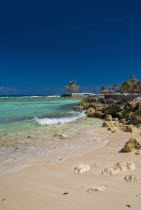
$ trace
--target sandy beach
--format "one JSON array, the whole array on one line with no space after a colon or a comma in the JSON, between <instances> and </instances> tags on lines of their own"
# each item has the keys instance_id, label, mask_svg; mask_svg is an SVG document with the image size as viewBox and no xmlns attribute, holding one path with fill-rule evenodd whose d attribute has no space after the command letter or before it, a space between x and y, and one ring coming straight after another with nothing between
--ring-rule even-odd
<instances>
[{"instance_id":1,"label":"sandy beach","mask_svg":"<svg viewBox=\"0 0 141 210\"><path fill-rule=\"evenodd\" d=\"M0 210L129 210L141 210L141 1L104 1L85 0L77 1L55 0L51 1L47 0L8 0L0 2L0 107Z\"/></svg>"},{"instance_id":2,"label":"sandy beach","mask_svg":"<svg viewBox=\"0 0 141 210\"><path fill-rule=\"evenodd\" d=\"M129 139L131 137L136 137L137 140L140 140L140 135L139 130L134 134L119 131L112 133L101 127L98 132L105 136L109 141L106 146L98 148L93 151L77 156L55 163L36 164L32 166L26 167L14 172L9 173L0 177L0 210L17 210L21 209L26 210L63 210L67 209L70 210L104 210L102 209L113 210L126 209L131 208L135 210L139 210L141 205L141 183L134 183L126 182L123 178L127 175L141 175L141 169L140 164L141 156L134 153L121 153L120 150ZM126 171L120 174L112 176L105 176L100 173L106 168L122 161L132 161L136 167L134 171ZM79 174L74 172L74 167L82 163L90 165L90 170L84 173ZM102 192L87 192L88 189L92 187L98 187L103 185L106 189Z\"/></svg>"}]
</instances>

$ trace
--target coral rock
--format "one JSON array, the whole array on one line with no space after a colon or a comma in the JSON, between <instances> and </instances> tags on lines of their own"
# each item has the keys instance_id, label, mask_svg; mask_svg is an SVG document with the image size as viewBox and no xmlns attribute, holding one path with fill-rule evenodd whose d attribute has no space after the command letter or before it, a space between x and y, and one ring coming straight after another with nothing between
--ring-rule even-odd
<instances>
[{"instance_id":1,"label":"coral rock","mask_svg":"<svg viewBox=\"0 0 141 210\"><path fill-rule=\"evenodd\" d=\"M116 114L116 113L121 111L122 110L122 106L114 105L110 106L109 106L105 112L106 115L112 115L112 116Z\"/></svg>"},{"instance_id":2,"label":"coral rock","mask_svg":"<svg viewBox=\"0 0 141 210\"><path fill-rule=\"evenodd\" d=\"M112 126L111 127L109 126L107 130L109 130L113 132L116 132L117 128L118 127Z\"/></svg>"},{"instance_id":3,"label":"coral rock","mask_svg":"<svg viewBox=\"0 0 141 210\"><path fill-rule=\"evenodd\" d=\"M112 121L112 116L110 115L106 115L105 120L108 121Z\"/></svg>"},{"instance_id":4,"label":"coral rock","mask_svg":"<svg viewBox=\"0 0 141 210\"><path fill-rule=\"evenodd\" d=\"M125 131L126 132L130 132L132 133L138 130L137 129L135 126L131 125L127 125Z\"/></svg>"},{"instance_id":5,"label":"coral rock","mask_svg":"<svg viewBox=\"0 0 141 210\"><path fill-rule=\"evenodd\" d=\"M104 169L102 172L103 175L114 175L119 174L125 171L130 170L134 170L135 168L135 167L134 163L130 162L131 161L128 161L124 162L116 163L113 167Z\"/></svg>"},{"instance_id":6,"label":"coral rock","mask_svg":"<svg viewBox=\"0 0 141 210\"><path fill-rule=\"evenodd\" d=\"M121 118L119 122L125 124L126 123L126 119L124 117L122 120Z\"/></svg>"},{"instance_id":7,"label":"coral rock","mask_svg":"<svg viewBox=\"0 0 141 210\"><path fill-rule=\"evenodd\" d=\"M135 183L140 183L141 181L141 176L135 175L128 175L123 178L128 182Z\"/></svg>"},{"instance_id":8,"label":"coral rock","mask_svg":"<svg viewBox=\"0 0 141 210\"><path fill-rule=\"evenodd\" d=\"M113 118L113 121L118 121L118 118Z\"/></svg>"},{"instance_id":9,"label":"coral rock","mask_svg":"<svg viewBox=\"0 0 141 210\"><path fill-rule=\"evenodd\" d=\"M94 108L90 108L85 112L87 113L85 113L87 117L94 117L95 109Z\"/></svg>"},{"instance_id":10,"label":"coral rock","mask_svg":"<svg viewBox=\"0 0 141 210\"><path fill-rule=\"evenodd\" d=\"M87 164L81 164L79 165L74 168L74 172L79 173L83 173L90 170L90 166Z\"/></svg>"},{"instance_id":11,"label":"coral rock","mask_svg":"<svg viewBox=\"0 0 141 210\"><path fill-rule=\"evenodd\" d=\"M105 116L105 114L100 111L97 111L94 113L94 117L100 118L104 118Z\"/></svg>"},{"instance_id":12,"label":"coral rock","mask_svg":"<svg viewBox=\"0 0 141 210\"><path fill-rule=\"evenodd\" d=\"M104 127L112 127L114 125L112 123L108 121L104 121L102 125Z\"/></svg>"},{"instance_id":13,"label":"coral rock","mask_svg":"<svg viewBox=\"0 0 141 210\"><path fill-rule=\"evenodd\" d=\"M124 152L131 152L135 150L141 150L141 145L136 139L132 138L130 138L128 142L127 141L123 149Z\"/></svg>"},{"instance_id":14,"label":"coral rock","mask_svg":"<svg viewBox=\"0 0 141 210\"><path fill-rule=\"evenodd\" d=\"M92 187L88 188L87 192L90 192L95 191L96 192L105 191L106 187L105 186L102 186L98 187Z\"/></svg>"}]
</instances>

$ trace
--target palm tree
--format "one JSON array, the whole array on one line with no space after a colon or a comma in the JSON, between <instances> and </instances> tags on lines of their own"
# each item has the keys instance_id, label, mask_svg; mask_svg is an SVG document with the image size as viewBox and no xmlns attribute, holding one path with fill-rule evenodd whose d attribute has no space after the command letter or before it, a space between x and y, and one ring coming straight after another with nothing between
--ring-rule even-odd
<instances>
[{"instance_id":1,"label":"palm tree","mask_svg":"<svg viewBox=\"0 0 141 210\"><path fill-rule=\"evenodd\" d=\"M131 94L135 88L136 84L135 85L136 81L133 77L130 81L130 86Z\"/></svg>"},{"instance_id":2,"label":"palm tree","mask_svg":"<svg viewBox=\"0 0 141 210\"><path fill-rule=\"evenodd\" d=\"M113 85L114 89L115 88L119 86L116 84Z\"/></svg>"},{"instance_id":3,"label":"palm tree","mask_svg":"<svg viewBox=\"0 0 141 210\"><path fill-rule=\"evenodd\" d=\"M126 92L130 91L131 88L129 84L127 83L129 82L124 81L120 87L120 91L122 92Z\"/></svg>"},{"instance_id":4,"label":"palm tree","mask_svg":"<svg viewBox=\"0 0 141 210\"><path fill-rule=\"evenodd\" d=\"M101 91L105 90L106 89L103 85L100 89L101 89Z\"/></svg>"},{"instance_id":5,"label":"palm tree","mask_svg":"<svg viewBox=\"0 0 141 210\"><path fill-rule=\"evenodd\" d=\"M141 82L139 80L138 82L135 86L134 88L138 91L139 94L141 94Z\"/></svg>"},{"instance_id":6,"label":"palm tree","mask_svg":"<svg viewBox=\"0 0 141 210\"><path fill-rule=\"evenodd\" d=\"M114 84L112 88L111 89L115 91L116 91L116 90L118 86L117 84Z\"/></svg>"}]
</instances>

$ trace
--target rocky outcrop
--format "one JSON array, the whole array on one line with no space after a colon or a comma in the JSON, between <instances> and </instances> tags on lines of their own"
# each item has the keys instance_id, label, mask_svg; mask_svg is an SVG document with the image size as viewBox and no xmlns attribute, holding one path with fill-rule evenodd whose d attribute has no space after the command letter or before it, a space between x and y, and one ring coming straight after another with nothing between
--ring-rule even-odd
<instances>
[{"instance_id":1,"label":"rocky outcrop","mask_svg":"<svg viewBox=\"0 0 141 210\"><path fill-rule=\"evenodd\" d=\"M138 97L136 98L129 103L132 104L141 103L141 97Z\"/></svg>"},{"instance_id":2,"label":"rocky outcrop","mask_svg":"<svg viewBox=\"0 0 141 210\"><path fill-rule=\"evenodd\" d=\"M116 113L122 111L123 109L123 107L119 105L112 105L110 106L106 109L105 114L108 115L116 116Z\"/></svg>"},{"instance_id":3,"label":"rocky outcrop","mask_svg":"<svg viewBox=\"0 0 141 210\"><path fill-rule=\"evenodd\" d=\"M131 152L135 150L141 150L141 144L134 138L130 138L128 142L127 141L123 149L124 152Z\"/></svg>"},{"instance_id":4,"label":"rocky outcrop","mask_svg":"<svg viewBox=\"0 0 141 210\"><path fill-rule=\"evenodd\" d=\"M113 132L115 132L117 130L117 126L120 124L117 122L114 123L109 121L104 121L102 125L103 127L107 127L108 129L109 130Z\"/></svg>"},{"instance_id":5,"label":"rocky outcrop","mask_svg":"<svg viewBox=\"0 0 141 210\"><path fill-rule=\"evenodd\" d=\"M116 132L117 131L117 127L113 126L111 127L107 127L109 128L106 130L110 130L112 132Z\"/></svg>"},{"instance_id":6,"label":"rocky outcrop","mask_svg":"<svg viewBox=\"0 0 141 210\"><path fill-rule=\"evenodd\" d=\"M116 163L113 167L109 168L105 168L102 172L103 175L114 175L119 174L126 171L130 170L134 170L135 168L135 167L134 163L130 162L131 161L128 161L124 162Z\"/></svg>"},{"instance_id":7,"label":"rocky outcrop","mask_svg":"<svg viewBox=\"0 0 141 210\"><path fill-rule=\"evenodd\" d=\"M120 118L119 122L125 124L127 122L125 118L121 119Z\"/></svg>"},{"instance_id":8,"label":"rocky outcrop","mask_svg":"<svg viewBox=\"0 0 141 210\"><path fill-rule=\"evenodd\" d=\"M123 112L117 112L116 115L118 119L122 119L123 115Z\"/></svg>"},{"instance_id":9,"label":"rocky outcrop","mask_svg":"<svg viewBox=\"0 0 141 210\"><path fill-rule=\"evenodd\" d=\"M125 132L129 132L133 133L133 132L137 131L137 128L133 125L127 125L125 128Z\"/></svg>"},{"instance_id":10,"label":"rocky outcrop","mask_svg":"<svg viewBox=\"0 0 141 210\"><path fill-rule=\"evenodd\" d=\"M124 113L123 114L123 115L127 121L131 120L133 118L134 112L130 111L132 112Z\"/></svg>"},{"instance_id":11,"label":"rocky outcrop","mask_svg":"<svg viewBox=\"0 0 141 210\"><path fill-rule=\"evenodd\" d=\"M119 127L121 124L121 122L120 124L117 120L115 123L114 121L114 125L115 127Z\"/></svg>"},{"instance_id":12,"label":"rocky outcrop","mask_svg":"<svg viewBox=\"0 0 141 210\"><path fill-rule=\"evenodd\" d=\"M87 113L85 113L87 117L91 117L104 118L105 116L105 114L100 111L98 111L94 108L90 108L85 112Z\"/></svg>"},{"instance_id":13,"label":"rocky outcrop","mask_svg":"<svg viewBox=\"0 0 141 210\"><path fill-rule=\"evenodd\" d=\"M124 110L135 111L136 109L136 104L133 104L127 103L124 108L126 109Z\"/></svg>"},{"instance_id":14,"label":"rocky outcrop","mask_svg":"<svg viewBox=\"0 0 141 210\"><path fill-rule=\"evenodd\" d=\"M87 164L80 164L74 168L74 172L79 173L83 173L90 170L90 166Z\"/></svg>"},{"instance_id":15,"label":"rocky outcrop","mask_svg":"<svg viewBox=\"0 0 141 210\"><path fill-rule=\"evenodd\" d=\"M121 102L109 99L103 100L105 99L96 100L92 98L87 98L78 103L78 107L79 109L83 109L87 110L86 113L87 116L90 117L105 118L106 121L120 121L120 123L127 124L132 125L130 124L137 125L141 124L141 103L134 104L128 103L121 103ZM133 132L135 131L134 127L127 127L126 130L128 132Z\"/></svg>"},{"instance_id":16,"label":"rocky outcrop","mask_svg":"<svg viewBox=\"0 0 141 210\"><path fill-rule=\"evenodd\" d=\"M95 111L94 116L95 117L100 118L104 118L105 116L105 114L100 111Z\"/></svg>"},{"instance_id":17,"label":"rocky outcrop","mask_svg":"<svg viewBox=\"0 0 141 210\"><path fill-rule=\"evenodd\" d=\"M118 121L118 118L113 118L113 121Z\"/></svg>"},{"instance_id":18,"label":"rocky outcrop","mask_svg":"<svg viewBox=\"0 0 141 210\"><path fill-rule=\"evenodd\" d=\"M85 112L87 113L85 113L87 117L94 117L95 109L94 108L90 108Z\"/></svg>"},{"instance_id":19,"label":"rocky outcrop","mask_svg":"<svg viewBox=\"0 0 141 210\"><path fill-rule=\"evenodd\" d=\"M113 123L108 121L104 121L102 125L104 127L109 127L113 126Z\"/></svg>"},{"instance_id":20,"label":"rocky outcrop","mask_svg":"<svg viewBox=\"0 0 141 210\"><path fill-rule=\"evenodd\" d=\"M105 120L106 121L112 121L112 119L113 119L111 115L106 115Z\"/></svg>"},{"instance_id":21,"label":"rocky outcrop","mask_svg":"<svg viewBox=\"0 0 141 210\"><path fill-rule=\"evenodd\" d=\"M135 125L141 124L141 116L139 116L135 114L136 115L133 115L131 119L131 123L133 123Z\"/></svg>"},{"instance_id":22,"label":"rocky outcrop","mask_svg":"<svg viewBox=\"0 0 141 210\"><path fill-rule=\"evenodd\" d=\"M109 98L104 101L108 104L116 104L117 102L117 100L116 100Z\"/></svg>"},{"instance_id":23,"label":"rocky outcrop","mask_svg":"<svg viewBox=\"0 0 141 210\"><path fill-rule=\"evenodd\" d=\"M135 175L128 175L124 177L124 180L128 182L135 183L140 183L141 181L141 176Z\"/></svg>"}]
</instances>

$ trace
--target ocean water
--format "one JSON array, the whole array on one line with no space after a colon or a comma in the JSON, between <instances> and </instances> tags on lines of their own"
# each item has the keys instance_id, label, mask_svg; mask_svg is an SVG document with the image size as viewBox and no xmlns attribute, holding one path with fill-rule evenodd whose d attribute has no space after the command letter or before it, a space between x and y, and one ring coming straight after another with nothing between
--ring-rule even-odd
<instances>
[{"instance_id":1,"label":"ocean water","mask_svg":"<svg viewBox=\"0 0 141 210\"><path fill-rule=\"evenodd\" d=\"M31 164L63 160L74 155L78 155L106 144L108 141L95 130L102 124L102 120L94 118L86 118L84 111L76 110L77 103L83 98L65 98L57 96L52 97L46 96L13 96L9 97L0 97L0 175L14 171ZM100 141L96 139L101 139Z\"/></svg>"},{"instance_id":2,"label":"ocean water","mask_svg":"<svg viewBox=\"0 0 141 210\"><path fill-rule=\"evenodd\" d=\"M84 117L84 113L76 110L76 104L82 99L80 98L64 98L57 96L20 96L14 97L16 96L10 97L0 97L0 134L9 134L24 133L34 129L36 129L41 125L49 125L68 122Z\"/></svg>"}]
</instances>

